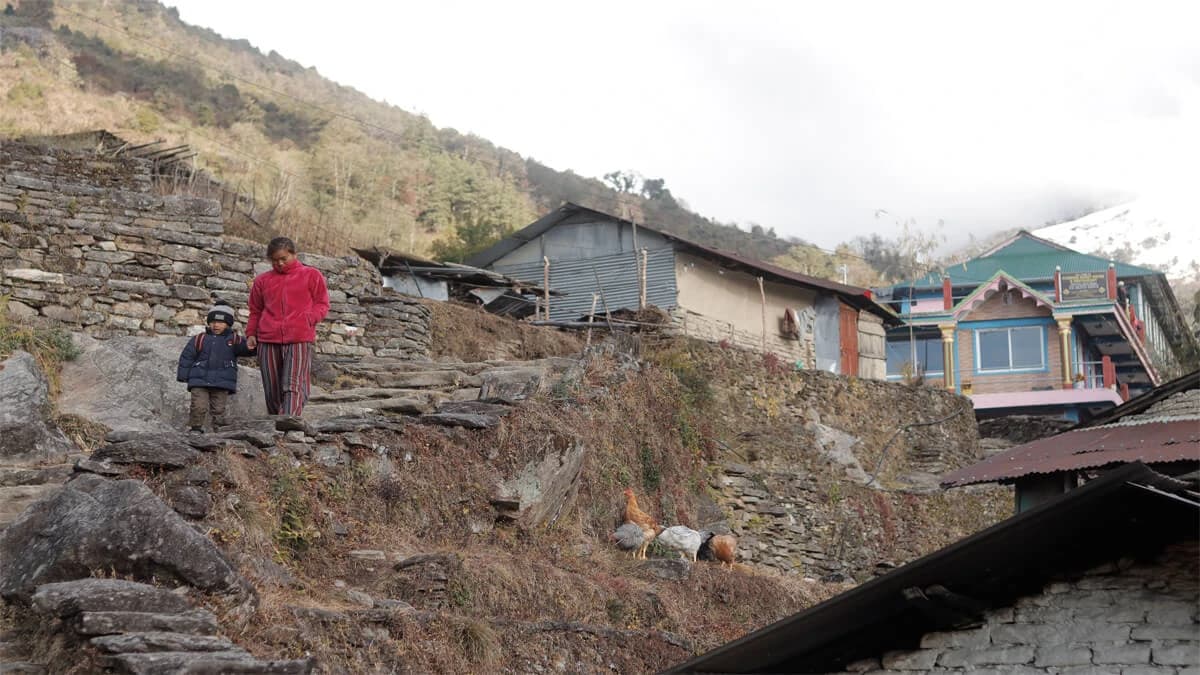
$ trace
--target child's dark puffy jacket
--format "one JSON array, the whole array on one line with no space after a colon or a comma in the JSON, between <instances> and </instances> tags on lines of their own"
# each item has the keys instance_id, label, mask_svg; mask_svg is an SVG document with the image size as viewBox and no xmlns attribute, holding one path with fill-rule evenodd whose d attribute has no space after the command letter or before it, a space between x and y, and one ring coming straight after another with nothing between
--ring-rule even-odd
<instances>
[{"instance_id":1,"label":"child's dark puffy jacket","mask_svg":"<svg viewBox=\"0 0 1200 675\"><path fill-rule=\"evenodd\" d=\"M248 349L244 338L228 327L223 334L213 334L210 330L189 339L179 359L177 374L178 381L187 383L189 391L194 387L215 388L236 392L238 375L236 358L242 356L251 356L256 354L256 350Z\"/></svg>"}]
</instances>

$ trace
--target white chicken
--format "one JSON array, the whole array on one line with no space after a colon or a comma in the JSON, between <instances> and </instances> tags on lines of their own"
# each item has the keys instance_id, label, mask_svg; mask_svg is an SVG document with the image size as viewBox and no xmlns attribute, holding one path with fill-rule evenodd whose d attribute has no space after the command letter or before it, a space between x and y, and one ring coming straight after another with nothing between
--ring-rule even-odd
<instances>
[{"instance_id":1,"label":"white chicken","mask_svg":"<svg viewBox=\"0 0 1200 675\"><path fill-rule=\"evenodd\" d=\"M697 558L697 553L704 539L702 533L685 526L672 526L665 529L658 535L657 540L667 547L680 552L681 557L696 562Z\"/></svg>"}]
</instances>

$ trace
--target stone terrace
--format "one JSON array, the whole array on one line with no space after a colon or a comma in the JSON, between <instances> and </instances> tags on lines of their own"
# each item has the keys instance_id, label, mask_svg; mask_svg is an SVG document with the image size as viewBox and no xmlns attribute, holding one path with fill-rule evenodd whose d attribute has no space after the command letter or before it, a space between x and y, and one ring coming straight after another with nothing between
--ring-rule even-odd
<instances>
[{"instance_id":1,"label":"stone terrace","mask_svg":"<svg viewBox=\"0 0 1200 675\"><path fill-rule=\"evenodd\" d=\"M203 324L204 314L215 296L233 303L244 324L250 280L266 268L262 244L224 238L219 201L154 193L147 160L112 158L5 141L0 149L0 294L9 296L8 312L19 318L45 317L101 339L121 335L183 335ZM320 269L327 278L332 306L329 319L322 324L317 348L328 355L418 358L429 353L429 310L418 303L382 289L377 270L357 257L335 258L302 254L302 261ZM347 336L347 325L358 326L357 336Z\"/></svg>"}]
</instances>

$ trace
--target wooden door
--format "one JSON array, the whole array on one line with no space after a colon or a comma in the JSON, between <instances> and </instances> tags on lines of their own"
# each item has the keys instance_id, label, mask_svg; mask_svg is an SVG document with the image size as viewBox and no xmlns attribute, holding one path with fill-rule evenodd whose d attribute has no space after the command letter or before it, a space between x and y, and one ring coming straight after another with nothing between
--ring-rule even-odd
<instances>
[{"instance_id":1,"label":"wooden door","mask_svg":"<svg viewBox=\"0 0 1200 675\"><path fill-rule=\"evenodd\" d=\"M839 373L846 375L858 375L859 352L858 347L858 312L852 307L843 303L839 303L840 307L839 318L840 364Z\"/></svg>"}]
</instances>

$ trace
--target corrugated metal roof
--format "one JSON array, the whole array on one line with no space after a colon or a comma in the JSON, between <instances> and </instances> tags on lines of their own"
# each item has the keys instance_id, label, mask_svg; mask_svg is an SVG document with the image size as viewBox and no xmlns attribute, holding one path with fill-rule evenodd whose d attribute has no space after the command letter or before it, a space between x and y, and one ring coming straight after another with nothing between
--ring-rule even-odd
<instances>
[{"instance_id":1,"label":"corrugated metal roof","mask_svg":"<svg viewBox=\"0 0 1200 675\"><path fill-rule=\"evenodd\" d=\"M898 325L902 322L892 311L874 301L868 289L839 283L798 273L758 260L727 251L703 245L655 227L639 223L637 227L654 232L699 253L720 259L726 266L743 266L755 272L785 282L828 291L837 295L844 301L857 309L870 312L879 316L889 325ZM566 201L561 207L467 259L468 264L480 267L486 267L570 217L583 212L601 218L624 223L631 222L616 216Z\"/></svg>"},{"instance_id":2,"label":"corrugated metal roof","mask_svg":"<svg viewBox=\"0 0 1200 675\"><path fill-rule=\"evenodd\" d=\"M1200 370L1167 383L1128 402L1093 422L1054 436L1026 443L944 476L940 483L946 488L980 483L1009 481L1028 475L1080 470L1138 461L1150 464L1183 461L1200 461Z\"/></svg>"},{"instance_id":3,"label":"corrugated metal roof","mask_svg":"<svg viewBox=\"0 0 1200 675\"><path fill-rule=\"evenodd\" d=\"M1060 266L1063 273L1086 272L1101 272L1107 270L1110 261L1101 257L1078 252L1037 237L1027 232L1023 232L989 254L944 269L955 285L966 285L986 282L1000 270L1026 282L1053 279L1055 268ZM1115 268L1118 278L1125 278L1161 275L1159 271L1116 261ZM942 272L936 272L909 282L899 283L896 287L940 288L942 284Z\"/></svg>"},{"instance_id":4,"label":"corrugated metal roof","mask_svg":"<svg viewBox=\"0 0 1200 675\"><path fill-rule=\"evenodd\" d=\"M592 305L592 294L603 292L603 300L597 300L596 308L598 315L604 312L606 303L609 311L620 309L637 309L639 305L639 293L637 252L629 251L616 254L584 259L552 262L550 268L550 284L555 290L566 293L566 297L552 299L551 304L551 318L557 320L573 320L590 313ZM647 303L666 310L676 307L677 302L674 250L670 248L647 250ZM515 278L541 282L543 278L543 263L528 263L516 265L496 266L496 271Z\"/></svg>"},{"instance_id":5,"label":"corrugated metal roof","mask_svg":"<svg viewBox=\"0 0 1200 675\"><path fill-rule=\"evenodd\" d=\"M1150 424L1115 425L1075 430L1025 444L943 477L941 484L948 487L1010 480L1028 475L1080 470L1133 462L1152 464L1189 460L1200 461L1200 426L1195 419L1174 420Z\"/></svg>"},{"instance_id":6,"label":"corrugated metal roof","mask_svg":"<svg viewBox=\"0 0 1200 675\"><path fill-rule=\"evenodd\" d=\"M544 294L545 290L540 285L541 280L539 275L538 281L529 283L505 276L499 272L461 264L435 261L414 254L378 247L368 248L352 248L353 251L376 267L383 276L409 275L409 274L474 286L511 288L538 295ZM550 295L558 295L561 291L551 288Z\"/></svg>"},{"instance_id":7,"label":"corrugated metal roof","mask_svg":"<svg viewBox=\"0 0 1200 675\"><path fill-rule=\"evenodd\" d=\"M847 664L893 650L917 649L924 634L961 627L959 619L973 617L986 609L1011 606L1018 598L1039 593L1048 581L1135 553L1156 550L1170 542L1193 539L1200 523L1200 509L1184 483L1159 474L1139 463L1113 470L1087 484L811 607L665 671L669 673L819 673L843 671Z\"/></svg>"}]
</instances>

